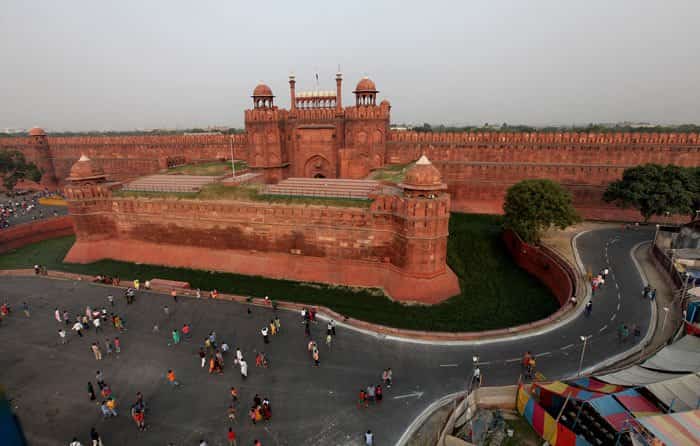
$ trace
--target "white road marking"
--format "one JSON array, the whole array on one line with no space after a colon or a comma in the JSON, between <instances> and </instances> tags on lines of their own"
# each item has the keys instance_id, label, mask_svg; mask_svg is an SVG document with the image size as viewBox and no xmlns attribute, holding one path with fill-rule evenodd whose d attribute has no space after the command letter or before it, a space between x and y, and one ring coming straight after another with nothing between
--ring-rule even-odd
<instances>
[{"instance_id":1,"label":"white road marking","mask_svg":"<svg viewBox=\"0 0 700 446\"><path fill-rule=\"evenodd\" d=\"M620 309L620 305L621 306L619 302L618 301L617 307L617 311L621 310Z\"/></svg>"},{"instance_id":2,"label":"white road marking","mask_svg":"<svg viewBox=\"0 0 700 446\"><path fill-rule=\"evenodd\" d=\"M621 295L618 291L618 293L617 297L619 302L621 299Z\"/></svg>"},{"instance_id":3,"label":"white road marking","mask_svg":"<svg viewBox=\"0 0 700 446\"><path fill-rule=\"evenodd\" d=\"M413 392L411 393L402 395L394 396L393 399L401 399L413 397L417 397L419 399L421 398L424 393L425 392Z\"/></svg>"},{"instance_id":4,"label":"white road marking","mask_svg":"<svg viewBox=\"0 0 700 446\"><path fill-rule=\"evenodd\" d=\"M542 353L541 353L534 355L536 357L549 356L553 353L549 352L544 352Z\"/></svg>"},{"instance_id":5,"label":"white road marking","mask_svg":"<svg viewBox=\"0 0 700 446\"><path fill-rule=\"evenodd\" d=\"M616 317L616 313L615 313L611 316L610 321L614 321Z\"/></svg>"},{"instance_id":6,"label":"white road marking","mask_svg":"<svg viewBox=\"0 0 700 446\"><path fill-rule=\"evenodd\" d=\"M443 367L458 367L458 364L441 364L438 366Z\"/></svg>"},{"instance_id":7,"label":"white road marking","mask_svg":"<svg viewBox=\"0 0 700 446\"><path fill-rule=\"evenodd\" d=\"M514 358L512 359L507 359L505 362L507 363L520 361L522 359L520 358Z\"/></svg>"},{"instance_id":8,"label":"white road marking","mask_svg":"<svg viewBox=\"0 0 700 446\"><path fill-rule=\"evenodd\" d=\"M619 286L617 282L615 282L615 286L617 290L618 289L619 291Z\"/></svg>"},{"instance_id":9,"label":"white road marking","mask_svg":"<svg viewBox=\"0 0 700 446\"><path fill-rule=\"evenodd\" d=\"M486 362L478 362L475 364L480 365L488 365L492 363L492 361L488 361Z\"/></svg>"},{"instance_id":10,"label":"white road marking","mask_svg":"<svg viewBox=\"0 0 700 446\"><path fill-rule=\"evenodd\" d=\"M607 324L605 325L599 329L599 332L602 332L608 328Z\"/></svg>"},{"instance_id":11,"label":"white road marking","mask_svg":"<svg viewBox=\"0 0 700 446\"><path fill-rule=\"evenodd\" d=\"M575 345L573 344L569 344L565 346L560 348L561 350L565 350L573 347Z\"/></svg>"}]
</instances>

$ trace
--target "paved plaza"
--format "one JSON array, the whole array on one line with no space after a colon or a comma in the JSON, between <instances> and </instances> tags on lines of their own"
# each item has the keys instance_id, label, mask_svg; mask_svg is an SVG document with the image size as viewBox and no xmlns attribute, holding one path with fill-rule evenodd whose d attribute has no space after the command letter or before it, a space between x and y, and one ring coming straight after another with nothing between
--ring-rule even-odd
<instances>
[{"instance_id":1,"label":"paved plaza","mask_svg":"<svg viewBox=\"0 0 700 446\"><path fill-rule=\"evenodd\" d=\"M259 438L264 445L360 445L362 432L373 429L377 445L393 445L413 420L432 402L446 394L465 389L472 375L471 355L479 354L485 385L515 384L520 372L518 361L523 352L530 349L538 356L538 370L550 379L576 374L580 352L579 335L592 334L584 366L589 366L631 347L634 341L617 343L614 321L640 321L644 332L649 318L649 304L638 298L642 283L630 258L631 247L652 237L650 231L628 232L614 229L589 232L578 239L583 263L595 270L609 263L613 272L606 286L596 294L593 314L588 318L580 316L567 325L539 335L511 341L449 346L398 342L340 327L330 349L325 344L326 323L312 324L312 336L320 346L320 367L313 367L299 313L278 311L283 329L265 346L259 329L274 317L272 309L221 301L180 297L176 303L167 295L139 291L135 304L127 305L121 289L82 282L31 277L1 277L0 302L9 302L14 311L0 323L0 384L6 387L31 445L66 445L74 435L86 444L93 425L102 436L105 445L196 445L203 438L211 445L226 445L226 431L230 424L238 435L240 446ZM67 309L73 316L89 305L94 309L108 306L106 295L115 293L115 312L124 318L128 331L120 335L123 353L96 361L89 347L94 340L104 344L105 337L114 338L115 330L108 325L99 336L90 328L82 339L70 332L68 345L61 345L57 331L62 325L54 320L54 308ZM200 367L197 353L206 335L214 329L218 340L242 349L249 366L249 377L244 382L233 364L232 351L225 355L224 375L211 375ZM101 369L116 398L119 417L102 420L99 407L87 397L87 381L92 381L96 389L95 371ZM358 410L358 389L380 383L381 371L388 366L394 370L394 387L385 390L383 403ZM271 399L272 421L253 426L246 415L255 394ZM139 390L147 403L147 430L140 433L127 413ZM227 413L230 386L239 388L238 421L229 424ZM170 331L190 322L193 336L178 345L172 345ZM269 369L255 368L254 354L263 348L272 363ZM164 379L168 369L174 370L182 386L172 389ZM22 314L22 301L29 302L31 318ZM167 304L170 315L162 310Z\"/></svg>"}]
</instances>

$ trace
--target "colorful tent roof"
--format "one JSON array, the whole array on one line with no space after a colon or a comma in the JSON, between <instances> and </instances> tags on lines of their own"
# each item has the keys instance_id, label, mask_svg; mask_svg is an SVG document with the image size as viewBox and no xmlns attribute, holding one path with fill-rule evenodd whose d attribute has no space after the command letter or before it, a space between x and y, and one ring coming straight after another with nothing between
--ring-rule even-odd
<instances>
[{"instance_id":1,"label":"colorful tent roof","mask_svg":"<svg viewBox=\"0 0 700 446\"><path fill-rule=\"evenodd\" d=\"M634 389L628 389L628 390L614 394L615 397L620 404L633 414L637 418L654 415L662 413L660 409L645 398Z\"/></svg>"},{"instance_id":2,"label":"colorful tent roof","mask_svg":"<svg viewBox=\"0 0 700 446\"><path fill-rule=\"evenodd\" d=\"M606 396L594 399L588 402L596 411L603 418L618 432L624 432L629 430L636 425L636 421L632 414L625 409L621 404L617 402L613 395L606 395Z\"/></svg>"},{"instance_id":3,"label":"colorful tent roof","mask_svg":"<svg viewBox=\"0 0 700 446\"><path fill-rule=\"evenodd\" d=\"M533 387L533 391L536 395L539 389L544 389L549 392L566 398L568 395L572 398L582 401L586 401L604 396L606 394L595 392L593 392L569 385L564 382L559 381L555 381L550 383L536 383Z\"/></svg>"},{"instance_id":4,"label":"colorful tent roof","mask_svg":"<svg viewBox=\"0 0 700 446\"><path fill-rule=\"evenodd\" d=\"M561 423L557 423L553 417L541 406L537 402L521 385L518 390L517 399L517 410L530 424L536 432L552 446L590 446L590 444L584 437L578 436Z\"/></svg>"},{"instance_id":5,"label":"colorful tent roof","mask_svg":"<svg viewBox=\"0 0 700 446\"><path fill-rule=\"evenodd\" d=\"M638 421L658 439L662 441L667 446L676 446L695 445L700 444L700 410L696 410L686 412L646 417Z\"/></svg>"},{"instance_id":6,"label":"colorful tent roof","mask_svg":"<svg viewBox=\"0 0 700 446\"><path fill-rule=\"evenodd\" d=\"M592 391L597 392L608 394L620 392L626 389L624 386L609 384L596 379L592 378L583 377L575 380L567 381L571 385Z\"/></svg>"}]
</instances>

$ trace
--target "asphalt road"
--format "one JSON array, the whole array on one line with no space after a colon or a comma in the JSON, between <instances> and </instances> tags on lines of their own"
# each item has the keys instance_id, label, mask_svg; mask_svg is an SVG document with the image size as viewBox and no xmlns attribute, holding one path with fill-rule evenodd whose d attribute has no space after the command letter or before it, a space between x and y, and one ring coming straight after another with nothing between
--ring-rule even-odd
<instances>
[{"instance_id":1,"label":"asphalt road","mask_svg":"<svg viewBox=\"0 0 700 446\"><path fill-rule=\"evenodd\" d=\"M511 341L457 346L428 345L393 341L340 328L330 351L324 343L325 325L321 322L311 330L320 345L321 367L313 367L299 315L281 310L282 331L265 346L258 330L272 318L272 310L253 307L227 302L181 298L176 305L169 296L140 292L135 305L127 305L119 294L115 311L125 319L128 332L121 335L123 354L96 362L90 350L90 342L115 335L110 326L98 337L92 329L83 339L71 335L68 345L60 345L53 313L56 306L75 314L87 306L106 306L110 288L86 283L29 277L3 278L0 282L0 301L8 301L15 310L0 326L0 383L8 389L31 445L65 445L76 435L86 444L90 427L95 426L102 436L105 445L196 445L202 437L212 446L226 444L228 389L236 385L242 394L237 423L232 424L241 444L249 445L257 438L267 445L360 445L362 431L373 429L377 445L394 445L409 424L432 402L444 395L465 389L472 375L472 355L479 355L485 385L505 385L517 382L523 352L530 349L537 357L537 369L549 379L576 374L581 351L580 335L592 335L586 349L584 369L631 347L634 342L618 343L616 331L621 322L638 323L645 333L650 317L650 304L640 298L642 282L629 254L635 244L653 238L650 230L626 231L609 229L582 234L577 241L583 264L595 272L608 265L612 271L604 288L596 293L591 317L581 316L564 326L543 334ZM228 356L224 375L213 377L199 367L197 351L205 335L213 330L234 349L240 345L250 366L248 379L244 382ZM119 417L102 421L98 406L88 400L86 386L100 368L118 400ZM358 410L356 402L360 387L378 383L385 367L393 368L394 386L385 392L382 404ZM270 423L253 426L245 416L255 394L270 398L274 416ZM148 405L147 432L139 432L127 415L137 391L142 392ZM176 346L170 345L170 330L186 322L193 326L193 339ZM269 369L254 368L254 352L263 348L272 361ZM165 382L165 373L172 368L183 385L173 391ZM31 307L31 318L23 316L20 304L26 300ZM170 306L170 317L163 314L162 305ZM156 322L161 330L155 334L151 328Z\"/></svg>"}]
</instances>

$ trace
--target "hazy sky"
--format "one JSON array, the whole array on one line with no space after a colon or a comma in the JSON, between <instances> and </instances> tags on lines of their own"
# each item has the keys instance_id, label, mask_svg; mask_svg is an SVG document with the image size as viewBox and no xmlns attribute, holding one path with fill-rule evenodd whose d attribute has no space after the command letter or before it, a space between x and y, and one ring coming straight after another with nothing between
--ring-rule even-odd
<instances>
[{"instance_id":1,"label":"hazy sky","mask_svg":"<svg viewBox=\"0 0 700 446\"><path fill-rule=\"evenodd\" d=\"M354 85L364 74L376 81L381 97L392 101L392 122L474 124L509 122L538 125L625 121L646 121L667 123L700 122L700 0L584 0L393 1L373 0L185 1L167 0L109 1L81 0L4 0L0 9L0 128L24 128L38 125L50 130L121 129L243 124L243 109L251 107L250 93L259 80L271 85L279 106L289 108L287 75L296 73L298 91L315 88L315 72L319 73L322 89L334 89L333 77L339 64L344 74L344 104L350 104Z\"/></svg>"}]
</instances>

